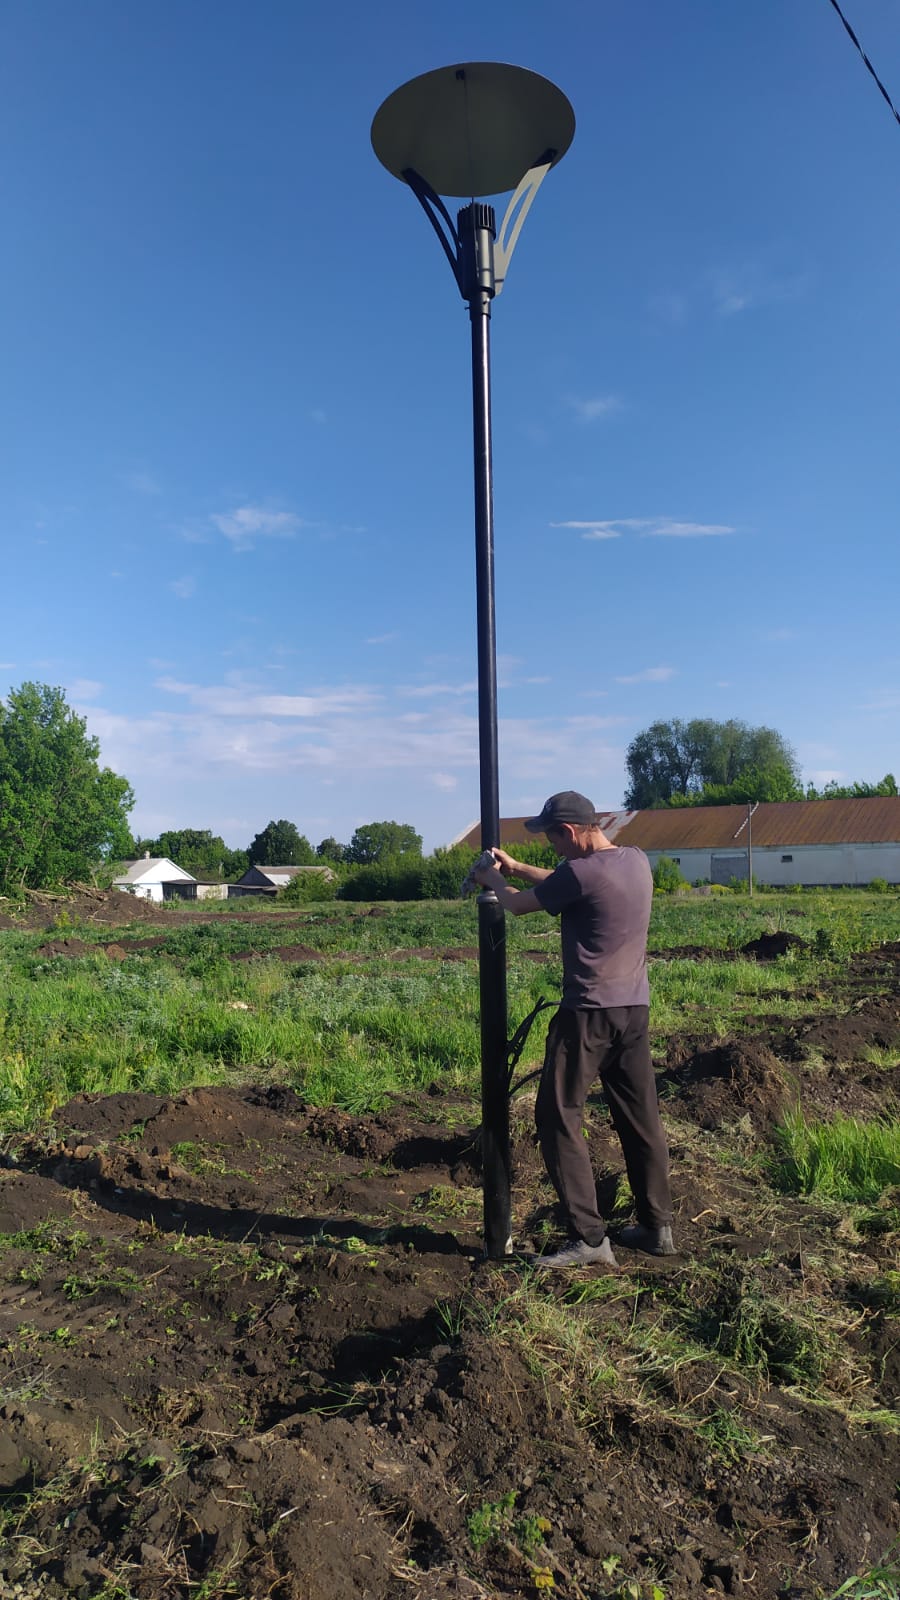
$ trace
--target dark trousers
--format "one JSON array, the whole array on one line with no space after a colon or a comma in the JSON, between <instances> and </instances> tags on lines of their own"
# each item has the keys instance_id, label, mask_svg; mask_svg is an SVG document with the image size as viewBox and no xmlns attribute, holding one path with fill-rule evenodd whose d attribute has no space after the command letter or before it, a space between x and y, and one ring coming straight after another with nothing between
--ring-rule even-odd
<instances>
[{"instance_id":1,"label":"dark trousers","mask_svg":"<svg viewBox=\"0 0 900 1600\"><path fill-rule=\"evenodd\" d=\"M572 1233L592 1246L601 1243L606 1230L597 1206L596 1187L587 1144L583 1134L583 1113L588 1092L599 1076L622 1150L639 1222L655 1229L672 1221L667 1144L660 1117L649 1043L649 1010L648 1006L593 1009L560 1009L551 1022L536 1105L536 1127L546 1168L566 1212Z\"/></svg>"}]
</instances>

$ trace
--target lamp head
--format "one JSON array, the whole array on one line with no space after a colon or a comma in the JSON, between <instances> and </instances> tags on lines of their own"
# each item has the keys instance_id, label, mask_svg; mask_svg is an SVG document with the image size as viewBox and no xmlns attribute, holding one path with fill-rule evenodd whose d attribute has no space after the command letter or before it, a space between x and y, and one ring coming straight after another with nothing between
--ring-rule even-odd
<instances>
[{"instance_id":1,"label":"lamp head","mask_svg":"<svg viewBox=\"0 0 900 1600\"><path fill-rule=\"evenodd\" d=\"M575 116L567 97L552 82L529 70L501 63L478 62L440 68L414 78L394 91L381 105L372 123L371 140L378 159L398 179L411 170L426 181L437 195L474 198L501 194L516 188L526 173L542 160L556 164L568 150L575 132Z\"/></svg>"}]
</instances>

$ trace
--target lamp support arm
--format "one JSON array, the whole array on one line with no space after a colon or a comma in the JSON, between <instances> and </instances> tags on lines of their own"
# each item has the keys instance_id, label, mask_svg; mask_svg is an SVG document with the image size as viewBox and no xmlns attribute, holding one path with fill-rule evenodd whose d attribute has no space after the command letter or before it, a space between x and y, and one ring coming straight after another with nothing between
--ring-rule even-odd
<instances>
[{"instance_id":1,"label":"lamp support arm","mask_svg":"<svg viewBox=\"0 0 900 1600\"><path fill-rule=\"evenodd\" d=\"M526 217L541 184L549 171L556 153L549 150L523 177L511 198L500 226L494 248L495 280L495 296L501 292L512 255Z\"/></svg>"},{"instance_id":2,"label":"lamp support arm","mask_svg":"<svg viewBox=\"0 0 900 1600\"><path fill-rule=\"evenodd\" d=\"M446 255L458 287L462 290L460 263L460 242L456 228L441 198L426 180L411 167L403 171L402 177L421 205Z\"/></svg>"}]
</instances>

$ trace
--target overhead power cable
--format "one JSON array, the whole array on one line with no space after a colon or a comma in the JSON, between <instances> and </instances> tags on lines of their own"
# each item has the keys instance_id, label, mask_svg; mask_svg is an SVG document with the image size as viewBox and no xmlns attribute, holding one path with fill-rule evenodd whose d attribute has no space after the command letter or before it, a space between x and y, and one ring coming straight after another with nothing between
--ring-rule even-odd
<instances>
[{"instance_id":1,"label":"overhead power cable","mask_svg":"<svg viewBox=\"0 0 900 1600\"><path fill-rule=\"evenodd\" d=\"M845 16L837 0L830 0L852 42L858 51L866 67L873 78L896 121L900 126L900 114L895 107L887 90L881 81L872 64L862 47L856 34Z\"/></svg>"}]
</instances>

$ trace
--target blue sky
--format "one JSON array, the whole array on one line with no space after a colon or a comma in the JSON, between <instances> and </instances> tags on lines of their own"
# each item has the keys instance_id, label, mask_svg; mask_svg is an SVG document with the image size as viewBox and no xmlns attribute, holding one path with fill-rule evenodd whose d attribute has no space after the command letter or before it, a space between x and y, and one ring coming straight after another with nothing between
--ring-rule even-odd
<instances>
[{"instance_id":1,"label":"blue sky","mask_svg":"<svg viewBox=\"0 0 900 1600\"><path fill-rule=\"evenodd\" d=\"M450 5L193 1L17 0L0 23L0 93L5 245L0 262L0 511L6 579L0 631L0 694L28 679L60 685L136 793L135 831L204 826L242 847L272 818L287 817L315 842L378 819L412 822L431 850L478 817L474 556L468 315L415 199L375 161L368 133L377 106L402 81L451 62L498 59L529 67L559 83L576 109L576 139L535 200L492 321L501 813L521 816L558 788L578 787L603 808L622 803L627 742L657 717L732 716L777 727L795 746L806 778L877 779L900 764L900 635L898 631L900 131L827 0L600 0ZM846 0L845 11L896 102L900 99L900 11L892 0Z\"/></svg>"}]
</instances>

